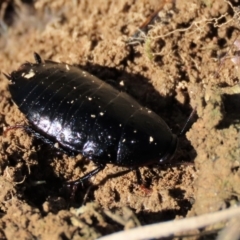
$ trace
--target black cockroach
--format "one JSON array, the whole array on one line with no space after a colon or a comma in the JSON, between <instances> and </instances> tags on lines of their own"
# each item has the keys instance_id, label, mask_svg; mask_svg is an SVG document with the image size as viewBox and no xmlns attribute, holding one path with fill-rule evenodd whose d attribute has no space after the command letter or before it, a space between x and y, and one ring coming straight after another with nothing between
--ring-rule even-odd
<instances>
[{"instance_id":1,"label":"black cockroach","mask_svg":"<svg viewBox=\"0 0 240 240\"><path fill-rule=\"evenodd\" d=\"M30 124L27 128L37 136L42 138L48 143L59 145L63 149L75 153L80 153L85 157L91 160L97 165L96 169L72 183L76 185L82 181L89 178L97 173L101 170L109 163L130 168L157 163L165 163L171 159L177 147L178 138L171 131L165 122L156 114L147 108L142 106L128 94L119 91L105 82L77 67L69 65L65 63L59 63L51 61L42 61L39 55L35 53L34 55L36 63L26 63L21 65L19 69L6 76L10 81L9 89L13 100L19 108L26 116Z\"/></svg>"}]
</instances>

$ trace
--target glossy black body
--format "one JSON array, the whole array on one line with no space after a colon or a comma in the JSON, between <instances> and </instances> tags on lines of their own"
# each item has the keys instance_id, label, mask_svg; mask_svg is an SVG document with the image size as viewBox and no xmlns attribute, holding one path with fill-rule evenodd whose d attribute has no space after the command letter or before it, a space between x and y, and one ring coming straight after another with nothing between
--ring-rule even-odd
<instances>
[{"instance_id":1,"label":"glossy black body","mask_svg":"<svg viewBox=\"0 0 240 240\"><path fill-rule=\"evenodd\" d=\"M97 164L103 166L108 163L112 163L118 165L132 167L164 162L169 159L174 153L177 146L177 138L171 131L165 122L156 114L150 110L142 106L128 94L119 91L110 85L94 76L76 67L64 63L60 63L49 61L42 62L40 56L35 54L36 63L26 63L6 77L11 81L9 87L13 100L29 121L32 127L41 135L53 143L58 143L62 148L75 153L80 153Z\"/></svg>"}]
</instances>

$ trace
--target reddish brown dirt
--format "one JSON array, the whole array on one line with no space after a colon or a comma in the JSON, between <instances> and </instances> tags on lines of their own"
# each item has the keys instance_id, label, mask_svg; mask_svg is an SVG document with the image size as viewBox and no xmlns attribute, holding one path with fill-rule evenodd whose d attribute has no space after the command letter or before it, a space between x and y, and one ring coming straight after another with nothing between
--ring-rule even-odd
<instances>
[{"instance_id":1,"label":"reddish brown dirt","mask_svg":"<svg viewBox=\"0 0 240 240\"><path fill-rule=\"evenodd\" d=\"M126 91L144 105L152 109L166 121L175 133L179 132L193 108L197 111L197 118L185 137L180 139L178 148L173 162L159 167L141 167L140 172L146 187L140 186L133 171L117 176L119 172L126 169L109 165L88 183L79 188L73 201L62 192L64 182L75 179L94 168L94 164L79 156L69 157L44 144L20 129L4 132L5 127L27 122L25 117L12 102L8 87L8 82L4 76L0 76L0 142L2 147L0 153L0 239L59 239L95 239L100 236L136 226L217 211L234 204L239 200L240 165L240 121L240 97L239 70L228 58L234 54L233 42L239 36L238 1L232 1L232 5L223 0L215 1L176 1L176 8L168 1L160 12L163 19L155 24L144 38L144 43L129 46L126 41L138 28L159 6L159 1L109 1L70 1L60 0L54 1L40 0L33 4L25 4L20 1L6 1L1 4L0 61L2 71L8 73L17 69L24 61L33 61L33 52L38 52L43 58L80 65L103 80L124 81Z\"/></svg>"}]
</instances>

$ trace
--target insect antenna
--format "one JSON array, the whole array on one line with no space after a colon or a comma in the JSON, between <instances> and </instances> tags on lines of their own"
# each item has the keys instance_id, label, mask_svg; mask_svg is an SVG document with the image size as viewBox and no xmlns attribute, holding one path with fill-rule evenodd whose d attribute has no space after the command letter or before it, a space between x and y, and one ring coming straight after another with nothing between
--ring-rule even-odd
<instances>
[{"instance_id":1,"label":"insect antenna","mask_svg":"<svg viewBox=\"0 0 240 240\"><path fill-rule=\"evenodd\" d=\"M191 123L191 121L196 113L196 108L194 108L191 112L191 113L185 123L183 127L178 135L178 137L181 137L185 135L185 134L188 130Z\"/></svg>"},{"instance_id":2,"label":"insect antenna","mask_svg":"<svg viewBox=\"0 0 240 240\"><path fill-rule=\"evenodd\" d=\"M2 74L9 80L11 80L11 76L5 73Z\"/></svg>"}]
</instances>

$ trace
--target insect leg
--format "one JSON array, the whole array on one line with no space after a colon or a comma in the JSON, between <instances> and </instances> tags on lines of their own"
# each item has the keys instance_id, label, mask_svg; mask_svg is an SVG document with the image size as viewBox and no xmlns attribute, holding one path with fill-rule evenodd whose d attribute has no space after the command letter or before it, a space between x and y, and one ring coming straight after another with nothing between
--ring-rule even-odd
<instances>
[{"instance_id":1,"label":"insect leg","mask_svg":"<svg viewBox=\"0 0 240 240\"><path fill-rule=\"evenodd\" d=\"M96 169L93 170L82 177L74 181L68 182L66 185L69 187L73 187L77 186L81 183L83 183L83 181L87 180L98 173L99 172L105 168L106 164L99 164Z\"/></svg>"},{"instance_id":2,"label":"insect leg","mask_svg":"<svg viewBox=\"0 0 240 240\"><path fill-rule=\"evenodd\" d=\"M34 57L35 61L37 64L41 64L42 62L42 60L39 54L35 52L34 53Z\"/></svg>"}]
</instances>

